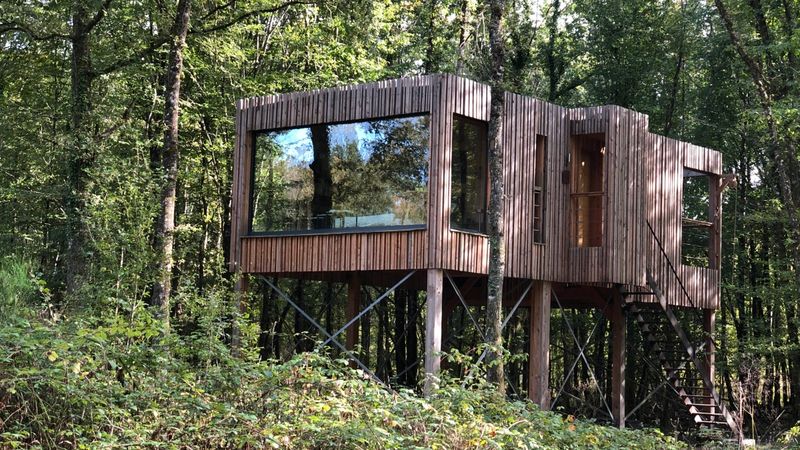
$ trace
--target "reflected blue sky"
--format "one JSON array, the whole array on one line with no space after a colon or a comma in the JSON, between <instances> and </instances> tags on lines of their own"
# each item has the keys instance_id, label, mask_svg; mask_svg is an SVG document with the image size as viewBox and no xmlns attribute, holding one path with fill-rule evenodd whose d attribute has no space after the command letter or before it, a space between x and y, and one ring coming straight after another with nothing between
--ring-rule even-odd
<instances>
[{"instance_id":1,"label":"reflected blue sky","mask_svg":"<svg viewBox=\"0 0 800 450\"><path fill-rule=\"evenodd\" d=\"M329 126L331 146L344 146L356 142L361 158L368 159L373 142L383 138L383 133L376 133L370 122L359 122L357 123L339 124ZM282 149L284 157L292 164L310 164L313 160L313 149L310 128L298 128L282 131L267 133ZM400 123L408 121L415 122L419 121L420 117L408 117L399 119L392 119Z\"/></svg>"}]
</instances>

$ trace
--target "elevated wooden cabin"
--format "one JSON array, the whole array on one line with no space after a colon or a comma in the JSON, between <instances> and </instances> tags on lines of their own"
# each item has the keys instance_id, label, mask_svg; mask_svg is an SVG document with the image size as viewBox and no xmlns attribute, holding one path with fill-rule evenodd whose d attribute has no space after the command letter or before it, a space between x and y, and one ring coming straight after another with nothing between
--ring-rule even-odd
<instances>
[{"instance_id":1,"label":"elevated wooden cabin","mask_svg":"<svg viewBox=\"0 0 800 450\"><path fill-rule=\"evenodd\" d=\"M488 239L485 233L488 192L487 149L490 91L488 85L451 75L428 75L320 90L248 98L237 102L230 269L240 273L390 285L415 270L408 282L428 291L427 372L437 371L442 319L455 292L442 279L473 280L464 300L474 304L485 302L485 280L489 262ZM713 331L713 315L720 302L720 206L724 180L720 152L650 133L647 115L616 106L567 108L508 92L503 125L504 151L506 275L510 293L522 282L533 281L527 306L531 308L530 397L545 407L548 403L547 356L550 305L600 307L613 302L609 315L614 325L614 413L617 423L624 423L625 304L661 303L663 308L691 307L704 310L707 333ZM260 206L266 197L275 201L275 170L281 166L281 206L270 209ZM349 186L350 180L370 175L376 182L367 189ZM713 378L713 353L709 353L704 378Z\"/></svg>"}]
</instances>

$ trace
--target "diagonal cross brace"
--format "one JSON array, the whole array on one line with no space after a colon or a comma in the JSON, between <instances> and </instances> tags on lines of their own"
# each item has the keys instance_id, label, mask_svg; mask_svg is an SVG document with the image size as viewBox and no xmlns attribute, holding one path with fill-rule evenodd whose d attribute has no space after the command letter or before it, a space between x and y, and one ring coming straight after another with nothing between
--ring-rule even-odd
<instances>
[{"instance_id":1,"label":"diagonal cross brace","mask_svg":"<svg viewBox=\"0 0 800 450\"><path fill-rule=\"evenodd\" d=\"M364 309L341 328L332 335L328 335L328 339L318 346L319 347L324 346L333 341L336 337L342 333L354 323L367 313L384 299L387 297L412 276L417 271L411 271L398 282Z\"/></svg>"},{"instance_id":2,"label":"diagonal cross brace","mask_svg":"<svg viewBox=\"0 0 800 450\"><path fill-rule=\"evenodd\" d=\"M518 308L529 292L533 285L533 281L529 281L529 282L517 301L509 314L505 318L501 326L501 333L515 313ZM485 359L488 353L488 349L485 348L476 363L476 366ZM472 375L472 370L470 370L465 378L465 380L462 384L463 388L466 384L466 379L469 379ZM513 391L514 390L513 385L510 385Z\"/></svg>"},{"instance_id":3,"label":"diagonal cross brace","mask_svg":"<svg viewBox=\"0 0 800 450\"><path fill-rule=\"evenodd\" d=\"M462 295L462 294L451 277L448 272L445 271L444 273L454 290L468 316L472 322L475 326L483 341L486 341L485 334L474 316L471 312Z\"/></svg>"},{"instance_id":4,"label":"diagonal cross brace","mask_svg":"<svg viewBox=\"0 0 800 450\"><path fill-rule=\"evenodd\" d=\"M581 359L583 360L592 379L599 388L599 384L593 370L586 357L584 352L589 343L592 339L600 322L599 320L596 322L585 344L582 346L565 314L562 313L562 318L566 324L571 335L578 348L579 354L568 373L565 377L561 387L551 407L555 405L579 361ZM601 399L610 417L614 416L605 398L604 394ZM552 295L558 305L559 309L564 310L557 296L553 292ZM604 315L610 303L608 301L602 312Z\"/></svg>"},{"instance_id":5,"label":"diagonal cross brace","mask_svg":"<svg viewBox=\"0 0 800 450\"><path fill-rule=\"evenodd\" d=\"M328 338L326 342L330 341L339 348L363 370L367 373L377 382L383 386L388 388L388 386L381 380L354 355L343 345L337 340L332 337L329 332L311 317L282 291L266 278L263 278L267 285L296 310L307 320Z\"/></svg>"}]
</instances>

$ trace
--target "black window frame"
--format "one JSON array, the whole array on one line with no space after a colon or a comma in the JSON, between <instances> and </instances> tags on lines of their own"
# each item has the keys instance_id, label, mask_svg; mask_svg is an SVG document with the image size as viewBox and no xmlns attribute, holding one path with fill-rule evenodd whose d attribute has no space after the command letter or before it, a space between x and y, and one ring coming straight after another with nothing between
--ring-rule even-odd
<instances>
[{"instance_id":1,"label":"black window frame","mask_svg":"<svg viewBox=\"0 0 800 450\"><path fill-rule=\"evenodd\" d=\"M298 125L247 131L250 143L248 150L250 161L250 179L248 195L247 232L244 236L293 236L316 235L328 235L401 231L427 230L429 222L430 191L432 140L431 132L432 124L432 115L430 111L403 114L372 117L341 121L327 122L317 122ZM332 126L365 122L409 118L414 117L429 117L429 122L427 166L428 164L428 179L426 183L426 219L424 224L363 227L349 227L321 229L267 231L252 231L254 207L253 197L255 190L256 154L257 150L256 139L257 134L271 133L306 128L319 125Z\"/></svg>"},{"instance_id":2,"label":"black window frame","mask_svg":"<svg viewBox=\"0 0 800 450\"><path fill-rule=\"evenodd\" d=\"M489 122L464 115L453 113L452 116L453 120L451 124L451 137L454 132L455 120L457 119L478 124L486 128L486 155L484 171L485 186L484 193L484 230L478 230L469 228L454 226L452 220L452 203L453 157L454 143L451 139L450 152L450 175L448 181L450 184L450 198L446 201L450 201L450 213L448 216L449 227L451 231L455 231L483 236L488 236L488 219L490 195L489 145L490 147L489 134Z\"/></svg>"}]
</instances>

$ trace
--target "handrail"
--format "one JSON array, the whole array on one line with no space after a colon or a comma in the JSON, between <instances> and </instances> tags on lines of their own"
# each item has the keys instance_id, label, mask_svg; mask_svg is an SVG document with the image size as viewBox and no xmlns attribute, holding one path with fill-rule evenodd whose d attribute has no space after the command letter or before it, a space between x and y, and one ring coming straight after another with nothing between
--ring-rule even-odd
<instances>
[{"instance_id":1,"label":"handrail","mask_svg":"<svg viewBox=\"0 0 800 450\"><path fill-rule=\"evenodd\" d=\"M663 247L661 242L653 229L652 225L650 224L649 220L646 220L647 225L661 252L671 270L678 282L682 290L686 297L689 301L692 308L697 308L693 300L686 289L683 283L681 278L678 274L669 257L666 253Z\"/></svg>"},{"instance_id":2,"label":"handrail","mask_svg":"<svg viewBox=\"0 0 800 450\"><path fill-rule=\"evenodd\" d=\"M697 358L697 354L694 350L693 343L689 340L665 298L659 300L664 304L663 308L674 328L678 333L686 348L693 363L699 370L705 386L714 398L724 416L726 421L732 430L736 433L740 444L741 444L743 437L742 431L730 411L721 399L719 393L716 389L714 381L702 367L707 361L702 361ZM682 290L696 314L698 313L698 309L685 287L680 276L665 251L662 244L649 221L646 220L648 227L660 250ZM652 284L651 289L657 297L663 297L663 293L657 287L654 280L648 270L648 284ZM718 347L713 335L704 332L706 341L711 343L714 350Z\"/></svg>"}]
</instances>

